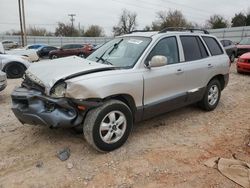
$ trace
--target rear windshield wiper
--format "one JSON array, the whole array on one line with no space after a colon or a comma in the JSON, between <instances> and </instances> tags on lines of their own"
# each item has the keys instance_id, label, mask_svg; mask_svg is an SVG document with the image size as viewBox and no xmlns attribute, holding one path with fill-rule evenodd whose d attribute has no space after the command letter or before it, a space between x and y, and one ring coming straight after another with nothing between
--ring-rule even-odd
<instances>
[{"instance_id":1,"label":"rear windshield wiper","mask_svg":"<svg viewBox=\"0 0 250 188\"><path fill-rule=\"evenodd\" d=\"M104 51L104 52L100 57L96 57L97 61L95 62L99 62L100 60L104 63L107 62L107 63L112 65L112 63L108 62L106 58L105 60L103 57L107 52L109 49L108 47L108 49ZM117 48L119 45L124 39L121 39L121 40L113 45L113 47L108 54L109 56L116 48L117 50Z\"/></svg>"}]
</instances>

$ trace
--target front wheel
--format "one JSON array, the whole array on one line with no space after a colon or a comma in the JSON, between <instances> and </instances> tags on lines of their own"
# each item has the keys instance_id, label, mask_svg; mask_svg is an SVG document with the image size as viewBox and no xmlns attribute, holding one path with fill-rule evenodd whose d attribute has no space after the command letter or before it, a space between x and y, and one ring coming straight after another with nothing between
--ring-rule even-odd
<instances>
[{"instance_id":1,"label":"front wheel","mask_svg":"<svg viewBox=\"0 0 250 188\"><path fill-rule=\"evenodd\" d=\"M219 102L221 94L221 87L220 82L216 79L212 80L211 80L207 86L206 91L203 98L199 103L200 107L205 110L207 111L211 111L214 110L217 106Z\"/></svg>"},{"instance_id":2,"label":"front wheel","mask_svg":"<svg viewBox=\"0 0 250 188\"><path fill-rule=\"evenodd\" d=\"M25 71L25 69L21 64L17 63L10 63L10 65L9 63L5 69L6 74L8 78L21 78L23 75Z\"/></svg>"},{"instance_id":3,"label":"front wheel","mask_svg":"<svg viewBox=\"0 0 250 188\"><path fill-rule=\"evenodd\" d=\"M126 141L132 129L133 125L133 118L132 113L129 107L124 103L120 101L116 100L111 100L106 102L101 106L88 112L84 124L83 128L84 136L87 142L97 150L102 152L106 152L114 150L118 148L123 145Z\"/></svg>"}]
</instances>

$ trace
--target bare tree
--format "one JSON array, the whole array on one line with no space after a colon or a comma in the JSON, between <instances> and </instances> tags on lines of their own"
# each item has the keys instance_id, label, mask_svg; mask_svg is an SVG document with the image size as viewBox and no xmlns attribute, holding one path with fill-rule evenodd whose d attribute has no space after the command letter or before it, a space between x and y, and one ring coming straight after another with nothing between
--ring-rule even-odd
<instances>
[{"instance_id":1,"label":"bare tree","mask_svg":"<svg viewBox=\"0 0 250 188\"><path fill-rule=\"evenodd\" d=\"M160 11L156 13L157 15L157 20L152 23L152 30L160 30L167 27L191 27L192 25L192 24L188 22L184 16L181 11L177 10L169 10L168 12L164 11Z\"/></svg>"},{"instance_id":2,"label":"bare tree","mask_svg":"<svg viewBox=\"0 0 250 188\"><path fill-rule=\"evenodd\" d=\"M137 23L137 14L135 12L131 12L125 9L122 13L120 17L118 25L113 27L113 32L115 36L119 36L118 35L130 33L132 31L136 29Z\"/></svg>"},{"instance_id":3,"label":"bare tree","mask_svg":"<svg viewBox=\"0 0 250 188\"><path fill-rule=\"evenodd\" d=\"M105 35L104 32L103 28L101 26L95 25L91 25L86 31L84 34L85 37L101 37Z\"/></svg>"},{"instance_id":4,"label":"bare tree","mask_svg":"<svg viewBox=\"0 0 250 188\"><path fill-rule=\"evenodd\" d=\"M59 22L57 28L55 30L55 35L58 36L79 36L79 34L78 30L76 30L73 26L73 29L71 24L66 24Z\"/></svg>"}]
</instances>

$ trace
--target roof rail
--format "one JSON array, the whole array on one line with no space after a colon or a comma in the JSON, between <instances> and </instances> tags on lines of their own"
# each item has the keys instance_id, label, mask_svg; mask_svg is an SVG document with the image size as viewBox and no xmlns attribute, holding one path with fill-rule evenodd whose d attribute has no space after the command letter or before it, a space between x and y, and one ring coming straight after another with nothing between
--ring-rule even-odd
<instances>
[{"instance_id":1,"label":"roof rail","mask_svg":"<svg viewBox=\"0 0 250 188\"><path fill-rule=\"evenodd\" d=\"M155 32L152 30L134 30L130 32L129 33L129 34L137 32Z\"/></svg>"},{"instance_id":2,"label":"roof rail","mask_svg":"<svg viewBox=\"0 0 250 188\"><path fill-rule=\"evenodd\" d=\"M209 34L209 33L208 31L204 29L192 28L178 27L168 27L166 28L162 29L164 30L159 31L159 33L165 33L169 31L191 31L189 32L194 33L194 31L201 31L205 34Z\"/></svg>"}]
</instances>

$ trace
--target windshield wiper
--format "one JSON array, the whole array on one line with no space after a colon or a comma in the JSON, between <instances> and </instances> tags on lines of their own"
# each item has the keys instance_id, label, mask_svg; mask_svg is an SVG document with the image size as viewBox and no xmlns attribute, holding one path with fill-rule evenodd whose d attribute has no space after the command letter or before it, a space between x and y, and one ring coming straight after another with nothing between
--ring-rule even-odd
<instances>
[{"instance_id":1,"label":"windshield wiper","mask_svg":"<svg viewBox=\"0 0 250 188\"><path fill-rule=\"evenodd\" d=\"M105 54L106 54L109 49L108 47L108 49L104 51L104 52L100 57L96 57L97 61L95 62L99 62L100 60L104 63L112 65L114 65L108 61L106 61L108 60L103 58ZM117 50L117 48L119 45L124 39L121 39L121 40L113 45L113 47L108 54L109 56L116 48Z\"/></svg>"}]
</instances>

